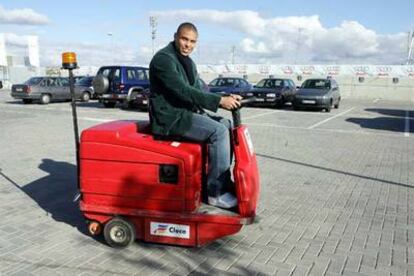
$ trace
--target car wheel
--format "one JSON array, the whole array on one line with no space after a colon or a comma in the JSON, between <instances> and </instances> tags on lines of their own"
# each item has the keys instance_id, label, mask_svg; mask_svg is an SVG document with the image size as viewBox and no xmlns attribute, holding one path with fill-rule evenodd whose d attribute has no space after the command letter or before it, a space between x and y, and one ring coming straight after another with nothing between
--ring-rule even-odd
<instances>
[{"instance_id":1,"label":"car wheel","mask_svg":"<svg viewBox=\"0 0 414 276\"><path fill-rule=\"evenodd\" d=\"M331 110L332 104L332 100L329 105L328 103L328 106L326 106L325 111L329 113Z\"/></svg>"},{"instance_id":2,"label":"car wheel","mask_svg":"<svg viewBox=\"0 0 414 276\"><path fill-rule=\"evenodd\" d=\"M48 94L42 94L40 99L40 103L43 104L49 104L51 99L50 95Z\"/></svg>"},{"instance_id":3,"label":"car wheel","mask_svg":"<svg viewBox=\"0 0 414 276\"><path fill-rule=\"evenodd\" d=\"M33 102L33 100L31 99L24 99L22 100L24 104L29 104Z\"/></svg>"},{"instance_id":4,"label":"car wheel","mask_svg":"<svg viewBox=\"0 0 414 276\"><path fill-rule=\"evenodd\" d=\"M90 96L89 92L83 92L81 96L81 101L84 102L88 102L90 100Z\"/></svg>"},{"instance_id":5,"label":"car wheel","mask_svg":"<svg viewBox=\"0 0 414 276\"><path fill-rule=\"evenodd\" d=\"M277 100L274 106L276 108L280 109L284 106L285 100L283 97L278 101Z\"/></svg>"},{"instance_id":6,"label":"car wheel","mask_svg":"<svg viewBox=\"0 0 414 276\"><path fill-rule=\"evenodd\" d=\"M104 236L105 240L111 247L118 248L123 248L128 246L134 241L136 236L135 229L134 225L126 219L118 217L115 217L108 222L104 227Z\"/></svg>"},{"instance_id":7,"label":"car wheel","mask_svg":"<svg viewBox=\"0 0 414 276\"><path fill-rule=\"evenodd\" d=\"M340 100L341 100L339 97L338 101L334 106L335 109L338 109L340 104Z\"/></svg>"},{"instance_id":8,"label":"car wheel","mask_svg":"<svg viewBox=\"0 0 414 276\"><path fill-rule=\"evenodd\" d=\"M136 106L135 105L134 101L128 101L126 104L126 108L128 109L132 109Z\"/></svg>"},{"instance_id":9,"label":"car wheel","mask_svg":"<svg viewBox=\"0 0 414 276\"><path fill-rule=\"evenodd\" d=\"M116 102L103 102L104 107L107 108L114 108L116 104Z\"/></svg>"}]
</instances>

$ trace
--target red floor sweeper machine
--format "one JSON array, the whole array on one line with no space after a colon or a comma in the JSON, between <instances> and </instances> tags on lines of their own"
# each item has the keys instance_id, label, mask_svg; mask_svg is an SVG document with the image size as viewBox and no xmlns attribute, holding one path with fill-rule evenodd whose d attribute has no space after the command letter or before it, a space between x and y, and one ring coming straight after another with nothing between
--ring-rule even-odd
<instances>
[{"instance_id":1,"label":"red floor sweeper machine","mask_svg":"<svg viewBox=\"0 0 414 276\"><path fill-rule=\"evenodd\" d=\"M238 206L233 210L224 210L204 204L207 161L206 152L206 145L184 141L158 140L151 133L149 122L126 120L103 123L84 130L79 143L75 100L73 96L72 103L72 111L77 152L80 209L87 221L89 232L93 235L103 234L107 243L114 247L126 247L136 239L152 242L186 246L201 246L222 237L237 233L245 225L253 223L260 191L259 176L255 152L247 127L241 123L239 109L232 111L234 127L231 133L235 160L233 173ZM72 69L77 68L75 53L63 53L63 68L70 70L71 94L73 89L73 76Z\"/></svg>"}]
</instances>

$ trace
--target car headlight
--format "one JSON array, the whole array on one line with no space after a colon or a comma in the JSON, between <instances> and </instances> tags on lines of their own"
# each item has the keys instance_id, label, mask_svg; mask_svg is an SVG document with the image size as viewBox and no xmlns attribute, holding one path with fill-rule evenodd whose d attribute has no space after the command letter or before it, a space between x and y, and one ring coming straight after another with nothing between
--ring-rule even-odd
<instances>
[{"instance_id":1,"label":"car headlight","mask_svg":"<svg viewBox=\"0 0 414 276\"><path fill-rule=\"evenodd\" d=\"M277 96L276 95L275 93L269 93L265 96L273 98Z\"/></svg>"},{"instance_id":2,"label":"car headlight","mask_svg":"<svg viewBox=\"0 0 414 276\"><path fill-rule=\"evenodd\" d=\"M246 96L253 96L253 93L246 93Z\"/></svg>"}]
</instances>

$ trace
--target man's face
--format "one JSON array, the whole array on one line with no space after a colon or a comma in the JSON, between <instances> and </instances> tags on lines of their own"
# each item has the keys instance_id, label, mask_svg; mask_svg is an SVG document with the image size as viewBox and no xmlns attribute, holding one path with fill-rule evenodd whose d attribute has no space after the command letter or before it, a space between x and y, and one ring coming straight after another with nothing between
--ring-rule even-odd
<instances>
[{"instance_id":1,"label":"man's face","mask_svg":"<svg viewBox=\"0 0 414 276\"><path fill-rule=\"evenodd\" d=\"M195 31L189 28L183 28L185 29L181 29L180 33L176 33L174 37L175 43L175 45L180 54L184 56L189 56L193 50L196 44L198 35Z\"/></svg>"}]
</instances>

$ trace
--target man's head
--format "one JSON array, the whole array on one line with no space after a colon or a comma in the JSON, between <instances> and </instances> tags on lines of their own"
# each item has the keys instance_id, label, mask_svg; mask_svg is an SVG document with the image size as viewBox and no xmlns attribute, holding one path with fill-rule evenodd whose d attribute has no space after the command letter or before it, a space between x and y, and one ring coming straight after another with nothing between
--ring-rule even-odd
<instances>
[{"instance_id":1,"label":"man's head","mask_svg":"<svg viewBox=\"0 0 414 276\"><path fill-rule=\"evenodd\" d=\"M192 23L186 22L181 24L180 24L175 34L174 35L174 40L175 46L177 50L181 55L185 56L189 56L193 50L196 44L198 36L198 32L196 27Z\"/></svg>"}]
</instances>

